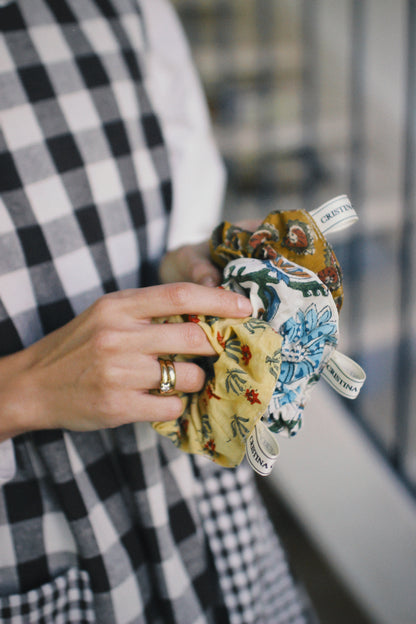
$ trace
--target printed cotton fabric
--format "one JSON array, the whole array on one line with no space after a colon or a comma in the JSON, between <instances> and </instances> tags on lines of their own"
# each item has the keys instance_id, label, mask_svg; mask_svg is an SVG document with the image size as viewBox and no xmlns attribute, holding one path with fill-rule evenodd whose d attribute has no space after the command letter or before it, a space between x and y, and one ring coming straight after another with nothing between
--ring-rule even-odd
<instances>
[{"instance_id":1,"label":"printed cotton fabric","mask_svg":"<svg viewBox=\"0 0 416 624\"><path fill-rule=\"evenodd\" d=\"M224 271L224 285L233 290L245 293L251 300L254 316L258 316L269 324L278 334L282 340L279 371L271 400L265 411L263 419L273 433L284 433L290 436L295 435L301 427L303 410L311 390L320 378L322 371L338 342L338 313L330 292L314 273L280 256L272 260L259 260L252 258L241 258L228 263ZM266 361L270 361L273 356L270 352Z\"/></svg>"},{"instance_id":2,"label":"printed cotton fabric","mask_svg":"<svg viewBox=\"0 0 416 624\"><path fill-rule=\"evenodd\" d=\"M265 322L254 318L229 320L212 317L192 316L191 320L198 323L205 332L211 344L217 353L217 357L202 363L207 369L207 381L202 392L189 395L181 393L184 409L182 416L174 422L160 422L154 424L155 429L161 434L169 437L174 444L184 452L205 455L222 466L231 467L239 465L244 457L246 440L258 421L263 415L269 404L279 376L280 368L282 338ZM188 317L169 317L169 322L182 322L190 318Z\"/></svg>"},{"instance_id":3,"label":"printed cotton fabric","mask_svg":"<svg viewBox=\"0 0 416 624\"><path fill-rule=\"evenodd\" d=\"M335 302L342 303L341 271L331 249L310 215L303 211L271 213L254 234L229 224L222 224L214 230L211 240L211 257L216 264L224 268L222 286L248 296L253 306L253 318L240 321L197 316L171 317L163 322L181 322L185 320L198 322L218 354L207 368L207 379L203 391L190 396L182 395L184 411L177 421L155 423L154 427L161 434L169 437L176 446L185 452L205 455L222 466L236 466L242 461L247 440L261 417L273 433L293 436L300 430L306 400L338 342L338 313ZM327 267L321 268L327 261L333 266L337 279L329 280L333 292L326 285ZM301 258L302 266L287 258L294 255Z\"/></svg>"},{"instance_id":4,"label":"printed cotton fabric","mask_svg":"<svg viewBox=\"0 0 416 624\"><path fill-rule=\"evenodd\" d=\"M342 273L339 263L331 246L322 233L311 215L306 210L295 210L291 211L272 211L255 232L250 232L226 222L219 225L215 230L211 239L211 253L215 263L224 268L229 261L235 258L242 257L273 260L282 255L289 260L312 271L330 290L338 310L342 307L343 300Z\"/></svg>"},{"instance_id":5,"label":"printed cotton fabric","mask_svg":"<svg viewBox=\"0 0 416 624\"><path fill-rule=\"evenodd\" d=\"M300 430L305 402L338 342L338 314L343 302L342 271L334 252L311 215L305 210L275 211L269 214L256 231L250 232L226 222L222 223L215 229L211 238L211 255L215 263L224 269L224 286L250 296L254 310L253 314L269 323L282 337L281 369L275 390L264 419L272 432L293 435Z\"/></svg>"},{"instance_id":6,"label":"printed cotton fabric","mask_svg":"<svg viewBox=\"0 0 416 624\"><path fill-rule=\"evenodd\" d=\"M167 217L172 207L169 161L160 126L147 95L142 73L146 51L146 36L139 3L132 0L20 0L0 9L0 117L0 343L2 356L22 349L71 319L107 291L152 283L152 270L163 252ZM227 623L302 624L308 620L282 551L256 496L250 470L244 465L222 477L220 468L207 461L196 469L190 456L182 453L145 423L105 432L79 433L48 431L22 435L12 440L17 472L0 490L0 621L12 624L26 620L49 623L63 609L67 621L119 624L182 624ZM267 541L269 558L261 558L263 540ZM241 557L245 565L231 565ZM262 595L263 581L270 591ZM67 602L59 603L63 592Z\"/></svg>"}]
</instances>

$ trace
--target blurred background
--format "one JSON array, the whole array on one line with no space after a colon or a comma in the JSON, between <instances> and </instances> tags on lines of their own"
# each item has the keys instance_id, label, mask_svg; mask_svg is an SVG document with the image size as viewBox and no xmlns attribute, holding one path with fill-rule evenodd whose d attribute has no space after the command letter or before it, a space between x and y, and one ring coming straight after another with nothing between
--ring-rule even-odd
<instances>
[{"instance_id":1,"label":"blurred background","mask_svg":"<svg viewBox=\"0 0 416 624\"><path fill-rule=\"evenodd\" d=\"M345 402L320 382L309 403L302 432L292 440L282 440L281 455L271 477L262 479L259 485L296 571L309 591L322 624L416 624L416 228L416 0L175 0L209 103L216 134L227 169L229 184L224 216L229 220L265 216L274 209L315 208L335 195L348 194L361 220L351 228L330 238L344 272L345 303L340 317L341 349L363 365L368 379L357 401Z\"/></svg>"}]
</instances>

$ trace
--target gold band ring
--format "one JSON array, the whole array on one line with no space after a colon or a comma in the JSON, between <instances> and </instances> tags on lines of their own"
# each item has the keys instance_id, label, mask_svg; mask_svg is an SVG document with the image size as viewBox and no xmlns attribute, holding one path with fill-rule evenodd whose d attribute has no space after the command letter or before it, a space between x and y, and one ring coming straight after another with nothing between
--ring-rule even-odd
<instances>
[{"instance_id":1,"label":"gold band ring","mask_svg":"<svg viewBox=\"0 0 416 624\"><path fill-rule=\"evenodd\" d=\"M166 395L171 394L174 390L176 382L176 373L174 365L172 361L168 359L158 358L161 370L161 378L159 388L160 394Z\"/></svg>"}]
</instances>

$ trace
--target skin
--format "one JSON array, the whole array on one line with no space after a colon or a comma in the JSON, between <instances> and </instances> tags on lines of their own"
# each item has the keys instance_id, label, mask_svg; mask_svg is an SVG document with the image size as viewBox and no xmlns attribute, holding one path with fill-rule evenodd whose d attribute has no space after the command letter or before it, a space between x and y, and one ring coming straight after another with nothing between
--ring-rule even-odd
<instances>
[{"instance_id":1,"label":"skin","mask_svg":"<svg viewBox=\"0 0 416 624\"><path fill-rule=\"evenodd\" d=\"M159 388L160 367L157 357L164 354L214 355L213 351L202 329L193 323L151 325L151 318L179 314L206 314L232 318L248 317L252 312L250 302L240 295L211 287L219 283L220 275L209 261L207 242L198 245L186 246L168 253L161 265L160 274L164 284L147 288L127 290L105 295L72 321L22 351L2 358L0 364L0 441L28 431L56 428L84 431L115 427L132 421L174 420L181 414L182 406L179 397L149 394L149 390ZM176 390L195 392L204 386L204 372L194 363L176 363Z\"/></svg>"}]
</instances>

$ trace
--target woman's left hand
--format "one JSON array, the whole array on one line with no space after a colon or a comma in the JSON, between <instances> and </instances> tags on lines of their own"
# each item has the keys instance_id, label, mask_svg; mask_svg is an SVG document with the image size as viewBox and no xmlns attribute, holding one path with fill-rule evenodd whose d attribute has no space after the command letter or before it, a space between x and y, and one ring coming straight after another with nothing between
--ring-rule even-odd
<instances>
[{"instance_id":1,"label":"woman's left hand","mask_svg":"<svg viewBox=\"0 0 416 624\"><path fill-rule=\"evenodd\" d=\"M209 243L207 241L197 244L185 245L174 250L167 252L160 264L159 273L160 279L162 283L170 283L187 281L206 286L214 287L219 285L221 281L221 272L211 263L209 252Z\"/></svg>"}]
</instances>

